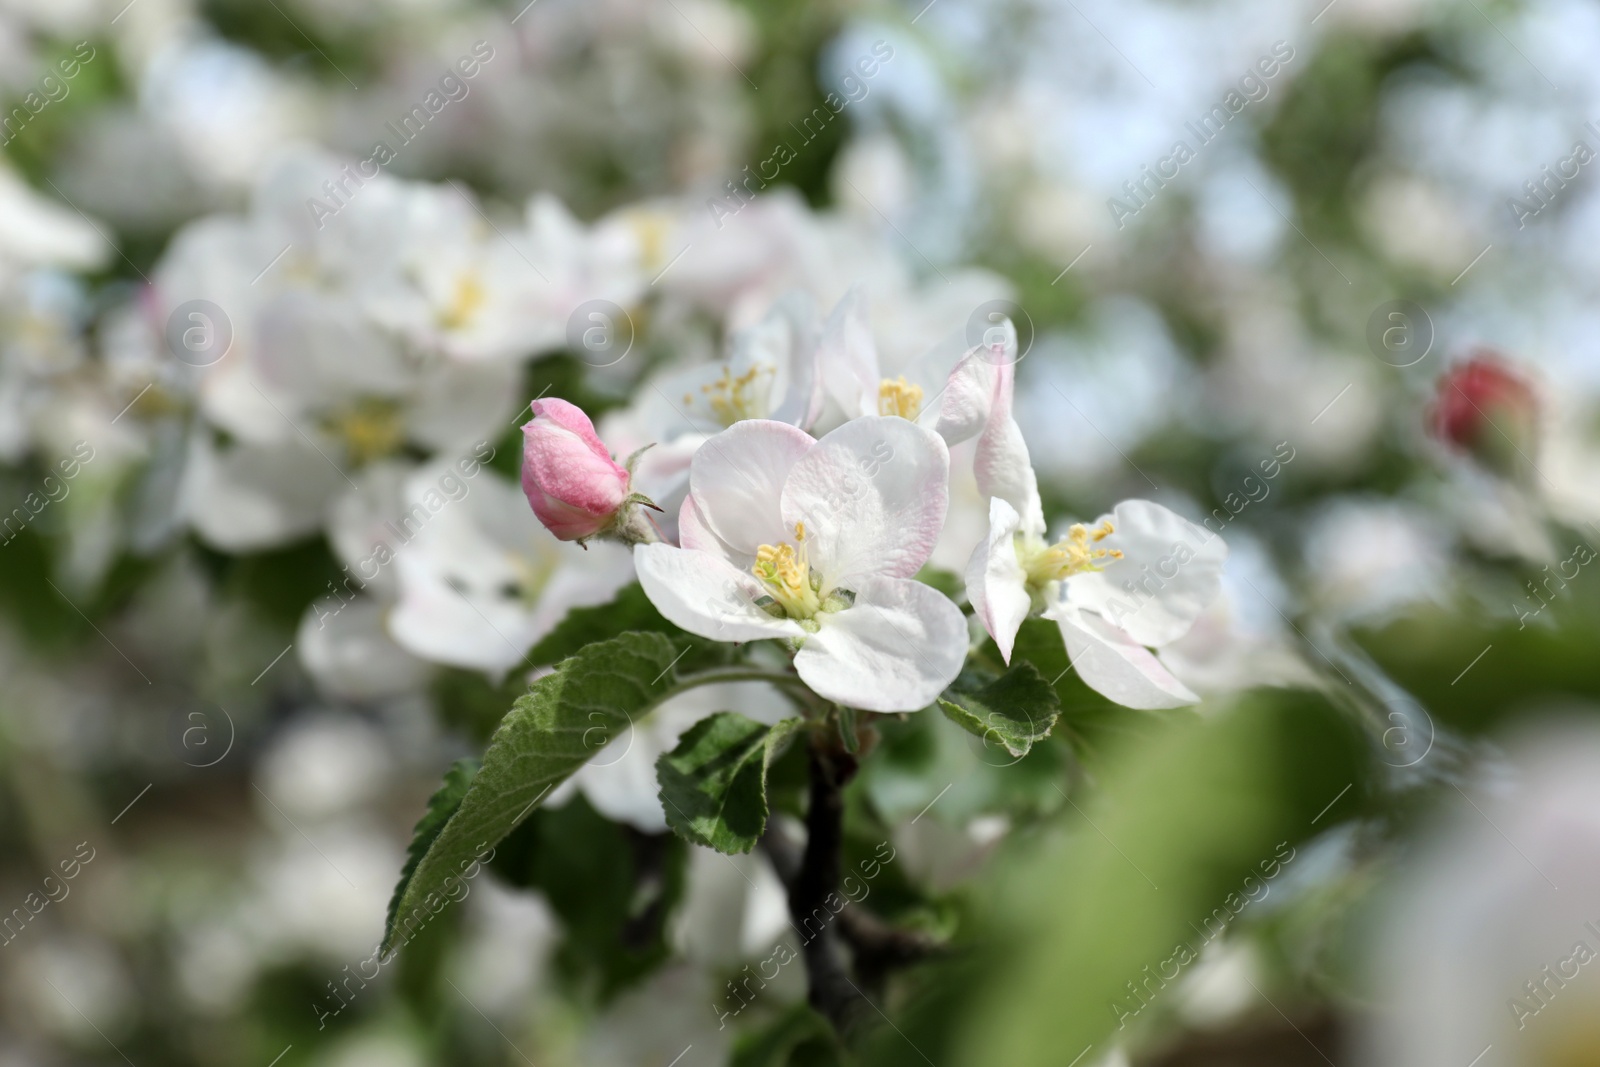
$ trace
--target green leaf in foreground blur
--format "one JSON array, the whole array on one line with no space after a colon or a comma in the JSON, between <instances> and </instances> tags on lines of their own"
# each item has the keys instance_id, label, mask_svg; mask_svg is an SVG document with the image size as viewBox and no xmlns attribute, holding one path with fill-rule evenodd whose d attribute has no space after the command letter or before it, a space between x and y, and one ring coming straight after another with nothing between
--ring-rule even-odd
<instances>
[{"instance_id":1,"label":"green leaf in foreground blur","mask_svg":"<svg viewBox=\"0 0 1600 1067\"><path fill-rule=\"evenodd\" d=\"M994 876L990 906L1004 933L985 985L989 991L953 1063L1058 1066L1092 1046L1091 1063L1133 1032L1150 1003L1176 996L1172 988L1207 943L1233 920L1248 921L1251 887L1266 884L1294 862L1296 845L1357 811L1366 792L1369 753L1359 729L1318 694L1292 691L1260 691L1198 723L1176 725L1148 744L1125 750L1106 770L1103 795L1081 798L1068 819L1069 833L1056 847L1016 849Z\"/></svg>"},{"instance_id":2,"label":"green leaf in foreground blur","mask_svg":"<svg viewBox=\"0 0 1600 1067\"><path fill-rule=\"evenodd\" d=\"M392 951L402 928L425 922L452 879L512 830L552 788L561 783L672 689L671 669L680 649L660 633L632 633L589 646L534 683L507 714L492 737L479 770L457 806L398 884L384 938L384 951Z\"/></svg>"},{"instance_id":3,"label":"green leaf in foreground blur","mask_svg":"<svg viewBox=\"0 0 1600 1067\"><path fill-rule=\"evenodd\" d=\"M970 690L953 687L938 701L946 717L987 742L999 742L1010 755L1019 757L1027 754L1034 743L1048 737L1059 715L1060 705L1054 690L1031 663L1019 663L1001 676L988 684Z\"/></svg>"},{"instance_id":4,"label":"green leaf in foreground blur","mask_svg":"<svg viewBox=\"0 0 1600 1067\"><path fill-rule=\"evenodd\" d=\"M741 1037L736 1043L729 1061L730 1067L835 1067L846 1060L832 1027L825 1018L804 1003L793 1006L764 1029Z\"/></svg>"},{"instance_id":5,"label":"green leaf in foreground blur","mask_svg":"<svg viewBox=\"0 0 1600 1067\"><path fill-rule=\"evenodd\" d=\"M723 712L706 717L685 733L673 751L662 755L657 762L658 782L668 824L688 841L726 853L749 853L764 830L768 816L766 781L768 767L792 733L802 725L801 719L786 719L771 728L737 713Z\"/></svg>"}]
</instances>

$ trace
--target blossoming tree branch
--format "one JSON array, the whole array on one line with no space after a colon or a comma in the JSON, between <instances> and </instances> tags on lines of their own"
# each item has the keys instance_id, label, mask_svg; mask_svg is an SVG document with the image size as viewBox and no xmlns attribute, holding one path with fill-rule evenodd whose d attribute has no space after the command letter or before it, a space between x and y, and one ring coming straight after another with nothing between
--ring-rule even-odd
<instances>
[{"instance_id":1,"label":"blossoming tree branch","mask_svg":"<svg viewBox=\"0 0 1600 1067\"><path fill-rule=\"evenodd\" d=\"M669 827L688 842L728 854L763 849L784 883L791 927L811 932L802 942L810 1004L842 1028L854 1013L863 970L937 951L938 937L864 920L816 921L850 912L839 892L845 787L876 750L881 717L937 713L1018 758L1052 733L1062 709L1056 685L1066 673L1126 709L1170 709L1199 699L1162 664L1158 649L1183 636L1217 593L1226 550L1222 539L1155 502L1128 499L1092 522L1046 516L1026 442L1012 413L1017 337L1008 321L953 357L937 349L889 377L868 331L866 295L858 286L823 318L785 298L728 355L657 393L698 431L615 455L580 408L560 398L535 399L524 433L521 485L534 514L578 569L606 546L624 546L644 601L624 593L608 608L571 611L552 634L572 651L514 702L479 760L461 761L429 803L391 906L385 950L397 951L406 917L430 911L461 864L503 840L533 809L619 743L642 744L653 711L693 690L717 694L655 759L653 783ZM927 566L946 534L953 485L975 483L988 528L964 547L964 576ZM803 842L772 822L767 781L776 760L799 745L806 769Z\"/></svg>"}]
</instances>

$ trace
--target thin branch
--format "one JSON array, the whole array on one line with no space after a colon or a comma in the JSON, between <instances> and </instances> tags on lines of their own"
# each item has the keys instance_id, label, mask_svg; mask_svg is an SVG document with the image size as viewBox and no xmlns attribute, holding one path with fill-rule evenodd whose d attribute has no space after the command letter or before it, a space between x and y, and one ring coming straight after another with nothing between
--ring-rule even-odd
<instances>
[{"instance_id":1,"label":"thin branch","mask_svg":"<svg viewBox=\"0 0 1600 1067\"><path fill-rule=\"evenodd\" d=\"M802 938L802 954L806 963L809 1003L842 1033L849 1027L859 995L848 973L839 930L831 920L843 909L843 899L838 892L841 876L843 833L843 789L858 768L854 757L843 751L826 731L815 731L809 752L810 791L807 818L807 839L802 861L788 892L791 919Z\"/></svg>"}]
</instances>

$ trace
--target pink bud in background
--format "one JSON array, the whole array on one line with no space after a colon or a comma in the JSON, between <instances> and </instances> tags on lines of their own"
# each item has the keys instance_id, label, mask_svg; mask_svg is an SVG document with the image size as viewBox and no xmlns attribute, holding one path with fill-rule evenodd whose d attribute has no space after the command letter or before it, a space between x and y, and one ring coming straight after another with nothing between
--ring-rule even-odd
<instances>
[{"instance_id":1,"label":"pink bud in background","mask_svg":"<svg viewBox=\"0 0 1600 1067\"><path fill-rule=\"evenodd\" d=\"M1538 426L1541 412L1539 400L1531 379L1494 351L1482 348L1473 351L1468 359L1448 369L1439 380L1430 419L1434 435L1452 449L1468 455L1489 470L1506 476L1528 472L1538 443Z\"/></svg>"},{"instance_id":2,"label":"pink bud in background","mask_svg":"<svg viewBox=\"0 0 1600 1067\"><path fill-rule=\"evenodd\" d=\"M536 516L560 540L579 540L593 536L610 526L630 493L630 474L612 458L586 414L576 406L561 399L545 399L532 402L533 419L522 427L525 436L521 484Z\"/></svg>"}]
</instances>

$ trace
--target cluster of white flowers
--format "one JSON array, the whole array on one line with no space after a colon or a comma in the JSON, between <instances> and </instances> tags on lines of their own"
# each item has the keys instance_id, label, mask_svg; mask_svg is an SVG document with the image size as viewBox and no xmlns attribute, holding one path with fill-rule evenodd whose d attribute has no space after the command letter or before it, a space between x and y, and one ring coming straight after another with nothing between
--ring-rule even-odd
<instances>
[{"instance_id":1,"label":"cluster of white flowers","mask_svg":"<svg viewBox=\"0 0 1600 1067\"><path fill-rule=\"evenodd\" d=\"M419 692L436 664L478 670L495 679L537 667L528 654L573 608L606 603L636 576L665 617L715 640L786 639L802 678L823 698L877 712L922 709L958 676L977 633L954 602L915 576L926 565L966 573L975 614L1008 659L1017 628L1030 613L1056 620L1084 681L1130 707L1168 707L1197 699L1148 651L1182 635L1218 588L1222 542L1154 503L1128 502L1091 526L1070 525L1051 541L1012 404L1019 343L1009 322L991 316L974 339L974 311L1010 293L1002 278L977 269L919 282L879 232L849 215L816 212L788 194L761 196L730 223L691 201L642 201L584 225L549 195L534 196L520 217L498 214L459 185L406 182L311 149L290 152L265 172L245 213L205 217L180 230L138 297L113 314L101 340L119 370L98 406L127 405L118 423L148 456L163 446L176 515L207 544L226 553L258 553L322 533L344 570L300 623L296 655L328 695L361 701ZM673 730L645 730L614 767L577 777L601 805L642 827L660 825L651 765L693 719L686 714ZM589 387L633 398L591 426L586 415L541 389L539 360L560 351L586 359ZM524 446L522 487L545 529L530 515L501 452L536 392ZM662 510L647 522L633 512L646 500Z\"/></svg>"},{"instance_id":2,"label":"cluster of white flowers","mask_svg":"<svg viewBox=\"0 0 1600 1067\"><path fill-rule=\"evenodd\" d=\"M397 669L410 657L505 674L574 606L606 602L630 577L614 545L570 557L528 518L511 483L483 465L516 421L530 363L584 339L581 307L601 301L603 329L633 336L632 322L652 321L652 344L684 355L640 388L641 402L608 422L608 435L658 444L639 469L640 484L667 499L706 430L769 408L738 368L717 395L711 385L728 368L711 359L706 318L727 328L736 369L784 341L774 320L752 321L773 295L793 290L834 299L833 278L867 277L894 321L914 321L896 356L953 327L881 244L786 197L766 199L721 232L697 204L655 202L624 208L585 227L548 195L532 199L522 220L494 218L460 186L402 182L311 151L290 156L266 174L246 215L203 218L181 231L155 273L142 309L151 350L167 345L194 370L144 393L132 417L162 409L157 399L195 406L201 416L190 435L180 491L182 515L204 541L227 552L258 552L325 530L348 575L307 617L300 655L335 693L370 696L415 684L416 670ZM992 276L974 275L960 283L976 300L1005 290ZM343 207L333 218L318 208L337 193Z\"/></svg>"},{"instance_id":3,"label":"cluster of white flowers","mask_svg":"<svg viewBox=\"0 0 1600 1067\"><path fill-rule=\"evenodd\" d=\"M812 323L781 307L762 326L770 343L749 346L700 386L714 412L737 421L699 445L688 464L687 493L678 509L675 544L628 530L629 473L615 464L581 412L561 402L534 405L523 478L536 511L559 535L578 541L619 528L633 549L643 589L666 618L694 634L726 642L784 638L796 651L794 667L813 692L842 705L879 712L914 711L931 704L962 670L969 648L969 630L959 607L932 586L915 580L947 531L953 447L976 439L967 459L989 516L989 533L970 551L965 587L978 619L1009 661L1018 629L1031 613L1057 622L1073 665L1087 684L1121 704L1146 709L1173 707L1198 700L1149 650L1182 637L1217 593L1226 550L1220 538L1150 501L1127 501L1092 526L1072 523L1051 543L1026 445L1011 413L1018 340L1008 321L951 361L936 348L895 377L884 377L859 290L852 290L822 323ZM584 527L553 521L550 500L593 517Z\"/></svg>"}]
</instances>

